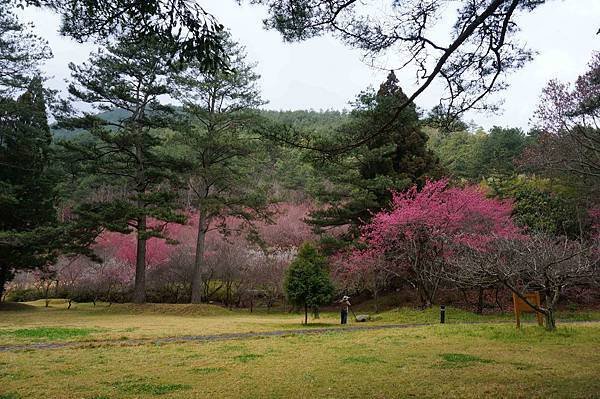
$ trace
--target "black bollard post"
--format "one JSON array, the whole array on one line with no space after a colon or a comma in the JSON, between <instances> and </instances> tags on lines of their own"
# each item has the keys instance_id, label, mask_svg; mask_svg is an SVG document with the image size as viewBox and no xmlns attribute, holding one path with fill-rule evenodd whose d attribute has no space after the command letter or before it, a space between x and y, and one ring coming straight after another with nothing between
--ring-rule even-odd
<instances>
[{"instance_id":1,"label":"black bollard post","mask_svg":"<svg viewBox=\"0 0 600 399\"><path fill-rule=\"evenodd\" d=\"M441 305L440 308L440 322L441 324L445 324L445 305Z\"/></svg>"}]
</instances>

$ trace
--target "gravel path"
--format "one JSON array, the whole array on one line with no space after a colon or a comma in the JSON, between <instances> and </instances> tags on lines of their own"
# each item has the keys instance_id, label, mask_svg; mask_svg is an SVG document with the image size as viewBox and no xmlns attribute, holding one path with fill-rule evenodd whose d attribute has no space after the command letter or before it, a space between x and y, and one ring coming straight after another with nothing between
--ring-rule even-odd
<instances>
[{"instance_id":1,"label":"gravel path","mask_svg":"<svg viewBox=\"0 0 600 399\"><path fill-rule=\"evenodd\" d=\"M231 333L207 335L193 335L143 339L106 340L82 342L55 342L39 343L16 345L0 345L0 352L6 352L30 350L61 349L65 348L82 349L99 347L104 346L134 346L148 344L160 345L160 344L184 342L207 342L254 338L259 337L271 337L313 334L320 334L332 332L344 333L344 332L367 331L419 327L437 325L437 323L412 323L406 324L362 325L354 325L346 327L309 328L299 329L280 330L263 332ZM452 325L487 324L495 324L514 323L511 321L500 321L496 322L474 322L448 323ZM563 321L559 323L577 323L600 322L600 320L593 320L589 321Z\"/></svg>"}]
</instances>

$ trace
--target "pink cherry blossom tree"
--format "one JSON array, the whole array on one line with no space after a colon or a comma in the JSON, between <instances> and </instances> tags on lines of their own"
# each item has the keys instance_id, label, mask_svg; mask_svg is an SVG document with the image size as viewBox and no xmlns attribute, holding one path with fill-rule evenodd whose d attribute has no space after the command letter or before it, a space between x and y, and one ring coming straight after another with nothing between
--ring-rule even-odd
<instances>
[{"instance_id":1,"label":"pink cherry blossom tree","mask_svg":"<svg viewBox=\"0 0 600 399\"><path fill-rule=\"evenodd\" d=\"M314 234L304 220L313 207L307 203L283 203L271 206L273 215L271 223L256 221L251 228L237 218L227 217L213 221L206 234L204 259L202 273L202 300L220 298L229 305L239 305L245 292L260 291L259 297L270 307L282 297L283 275L301 242L314 238ZM61 265L60 277L53 268L51 274L38 279L41 289L44 282L53 287L57 285L56 279L60 278L64 295L68 287L62 281L73 281L71 290L82 297L107 300L120 299L130 291L135 269L136 253L136 240L130 235L106 231L98 237L93 247L96 254L103 259L102 263L77 261L67 267L68 261ZM146 265L150 296L156 301L189 301L190 286L197 233L198 213L189 213L186 224L165 224L158 226L166 239L148 238L146 245ZM150 220L148 225L153 226L154 221Z\"/></svg>"},{"instance_id":2,"label":"pink cherry blossom tree","mask_svg":"<svg viewBox=\"0 0 600 399\"><path fill-rule=\"evenodd\" d=\"M436 181L428 181L421 191L414 187L403 193L393 193L391 208L380 212L374 215L371 222L362 229L361 239L364 249L353 250L345 259L345 273L362 273L373 269L374 265L381 270L406 281L417 289L423 307L431 306L442 281L440 270L444 268L447 258L453 255L450 244L462 244L481 251L487 251L497 237L512 238L520 236L520 231L511 218L512 207L510 201L501 201L487 197L483 191L476 187L451 187L447 179Z\"/></svg>"},{"instance_id":3,"label":"pink cherry blossom tree","mask_svg":"<svg viewBox=\"0 0 600 399\"><path fill-rule=\"evenodd\" d=\"M316 237L311 228L305 221L314 208L311 204L306 202L298 204L288 203L283 203L272 206L274 214L273 223L257 222L256 226L260 237L268 247L274 250L280 250L284 252L291 248L297 249L303 243L307 241L314 240Z\"/></svg>"}]
</instances>

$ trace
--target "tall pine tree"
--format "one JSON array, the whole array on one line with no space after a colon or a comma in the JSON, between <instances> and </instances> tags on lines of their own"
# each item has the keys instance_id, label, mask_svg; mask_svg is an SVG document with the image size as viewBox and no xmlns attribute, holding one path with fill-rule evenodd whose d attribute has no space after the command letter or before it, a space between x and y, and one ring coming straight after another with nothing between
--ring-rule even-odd
<instances>
[{"instance_id":1,"label":"tall pine tree","mask_svg":"<svg viewBox=\"0 0 600 399\"><path fill-rule=\"evenodd\" d=\"M263 103L257 85L260 76L254 72L254 65L247 63L244 48L233 41L229 34L224 34L222 42L225 52L229 55L228 72L218 71L203 72L198 63L193 63L177 77L179 98L184 105L185 129L180 130L174 140L180 156L191 162L191 168L186 175L189 189L193 199L193 206L199 214L195 259L192 280L191 303L201 302L202 284L201 277L203 271L206 233L212 228L219 228L225 232L231 227L224 223L227 219L236 219L248 227L256 218L268 218L267 206L268 202L267 190L261 182L261 175L266 168L263 144L250 130L261 121L257 109Z\"/></svg>"},{"instance_id":2,"label":"tall pine tree","mask_svg":"<svg viewBox=\"0 0 600 399\"><path fill-rule=\"evenodd\" d=\"M52 55L45 41L32 34L29 25L21 23L13 10L15 3L9 0L0 0L0 299L4 291L6 282L10 280L18 270L40 268L52 264L58 256L79 253L91 255L89 247L98 231L81 219L64 223L57 221L56 203L58 175L52 166L51 136L47 121L45 92L39 73L39 63ZM77 219L75 211L72 216Z\"/></svg>"},{"instance_id":3,"label":"tall pine tree","mask_svg":"<svg viewBox=\"0 0 600 399\"><path fill-rule=\"evenodd\" d=\"M78 100L93 105L99 112L117 109L124 111L116 121L107 121L90 114L63 122L63 127L86 128L93 136L93 140L86 142L68 142L62 144L70 151L79 157L83 171L103 179L102 184L117 187L114 191L124 193L102 201L98 201L88 204L86 217L110 230L136 234L137 244L135 283L133 299L136 303L145 303L146 243L150 237L164 238L161 230L167 222L183 222L183 217L177 211L176 199L172 185L176 182L172 169L180 166L160 149L165 134L160 128L168 126L173 112L171 108L161 105L159 97L171 94L173 89L170 83L173 73L179 71L179 66L170 59L172 49L153 37L147 37L142 41L126 37L93 55L88 62L80 66L70 65L74 82L69 87L69 92Z\"/></svg>"}]
</instances>

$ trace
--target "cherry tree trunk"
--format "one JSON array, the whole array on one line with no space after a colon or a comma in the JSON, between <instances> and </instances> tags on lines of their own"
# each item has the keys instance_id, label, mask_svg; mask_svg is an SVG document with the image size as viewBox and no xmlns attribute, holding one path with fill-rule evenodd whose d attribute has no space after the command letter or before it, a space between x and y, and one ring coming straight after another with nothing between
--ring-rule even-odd
<instances>
[{"instance_id":1,"label":"cherry tree trunk","mask_svg":"<svg viewBox=\"0 0 600 399\"><path fill-rule=\"evenodd\" d=\"M45 307L48 308L49 306L49 290L51 285L51 281L48 285L48 282L45 287L45 291L44 295L45 299Z\"/></svg>"},{"instance_id":2,"label":"cherry tree trunk","mask_svg":"<svg viewBox=\"0 0 600 399\"><path fill-rule=\"evenodd\" d=\"M417 290L418 290L421 303L421 308L423 309L427 309L433 306L433 295L431 295L429 291L426 289L425 285L421 283L417 285Z\"/></svg>"},{"instance_id":3,"label":"cherry tree trunk","mask_svg":"<svg viewBox=\"0 0 600 399\"><path fill-rule=\"evenodd\" d=\"M546 330L551 331L557 330L556 329L556 323L554 311L553 309L548 309L545 315L545 326Z\"/></svg>"},{"instance_id":4,"label":"cherry tree trunk","mask_svg":"<svg viewBox=\"0 0 600 399\"><path fill-rule=\"evenodd\" d=\"M483 315L484 299L484 289L482 288L480 288L478 292L478 298L477 311L476 313L481 315L482 313Z\"/></svg>"},{"instance_id":5,"label":"cherry tree trunk","mask_svg":"<svg viewBox=\"0 0 600 399\"><path fill-rule=\"evenodd\" d=\"M545 295L545 302L546 312L544 313L545 319L545 326L546 330L551 331L556 331L556 323L554 310L555 306L559 299L560 295L560 290L558 287L553 290L546 290Z\"/></svg>"}]
</instances>

